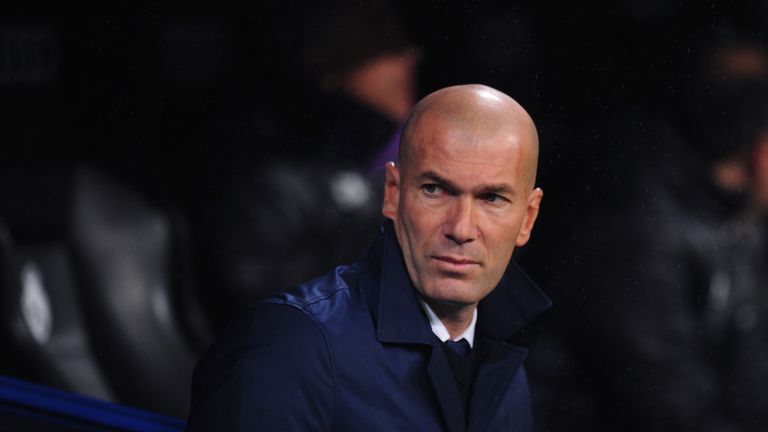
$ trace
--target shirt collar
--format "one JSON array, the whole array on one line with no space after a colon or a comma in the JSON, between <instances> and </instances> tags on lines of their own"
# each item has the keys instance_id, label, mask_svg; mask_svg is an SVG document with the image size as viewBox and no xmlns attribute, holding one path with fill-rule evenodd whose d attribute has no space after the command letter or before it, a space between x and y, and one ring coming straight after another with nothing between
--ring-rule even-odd
<instances>
[{"instance_id":1,"label":"shirt collar","mask_svg":"<svg viewBox=\"0 0 768 432\"><path fill-rule=\"evenodd\" d=\"M459 341L462 339L466 339L471 349L473 345L478 312L476 306L473 311L473 315L469 326L459 335L455 338L451 339L450 334L446 327L433 310L423 298L419 297L419 301L424 310L427 314L432 331L442 342L446 342L448 340Z\"/></svg>"}]
</instances>

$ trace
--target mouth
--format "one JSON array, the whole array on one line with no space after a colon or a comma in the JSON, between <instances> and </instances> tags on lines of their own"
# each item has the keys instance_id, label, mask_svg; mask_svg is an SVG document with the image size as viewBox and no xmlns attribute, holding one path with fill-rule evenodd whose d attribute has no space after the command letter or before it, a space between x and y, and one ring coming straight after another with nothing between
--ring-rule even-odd
<instances>
[{"instance_id":1,"label":"mouth","mask_svg":"<svg viewBox=\"0 0 768 432\"><path fill-rule=\"evenodd\" d=\"M460 270L469 268L473 266L478 266L480 263L477 261L469 259L463 257L447 256L432 256L431 258L435 260L441 268L442 267L447 268L455 270Z\"/></svg>"}]
</instances>

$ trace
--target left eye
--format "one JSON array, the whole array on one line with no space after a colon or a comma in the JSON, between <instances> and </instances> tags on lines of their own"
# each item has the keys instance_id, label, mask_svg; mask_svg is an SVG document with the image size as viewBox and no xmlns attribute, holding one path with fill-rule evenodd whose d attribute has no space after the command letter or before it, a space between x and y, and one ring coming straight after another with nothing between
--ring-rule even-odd
<instances>
[{"instance_id":1,"label":"left eye","mask_svg":"<svg viewBox=\"0 0 768 432\"><path fill-rule=\"evenodd\" d=\"M493 193L489 194L487 194L484 196L484 200L488 202L494 203L500 201L501 199L502 198L498 195Z\"/></svg>"}]
</instances>

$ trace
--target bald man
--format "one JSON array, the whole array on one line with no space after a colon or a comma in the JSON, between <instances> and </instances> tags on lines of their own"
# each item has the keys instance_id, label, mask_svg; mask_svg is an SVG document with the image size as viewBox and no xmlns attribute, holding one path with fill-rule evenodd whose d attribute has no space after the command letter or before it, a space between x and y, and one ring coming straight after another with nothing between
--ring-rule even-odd
<instances>
[{"instance_id":1,"label":"bald man","mask_svg":"<svg viewBox=\"0 0 768 432\"><path fill-rule=\"evenodd\" d=\"M512 261L513 249L528 242L544 193L534 186L538 153L538 139L534 123L524 109L509 96L483 85L448 87L431 94L417 104L406 123L397 163L387 164L383 213L388 220L364 256L353 265L340 267L328 274L254 306L219 337L195 370L189 430L392 431L530 431L532 427L529 389L522 364L526 351L508 342L521 327L551 304Z\"/></svg>"}]
</instances>

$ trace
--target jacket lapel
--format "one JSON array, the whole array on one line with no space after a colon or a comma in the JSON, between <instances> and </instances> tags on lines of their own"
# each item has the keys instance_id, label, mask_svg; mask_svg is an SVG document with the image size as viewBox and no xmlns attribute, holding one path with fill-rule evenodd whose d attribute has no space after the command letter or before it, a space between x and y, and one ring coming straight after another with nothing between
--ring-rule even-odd
<instances>
[{"instance_id":1,"label":"jacket lapel","mask_svg":"<svg viewBox=\"0 0 768 432\"><path fill-rule=\"evenodd\" d=\"M375 266L379 262L381 267L375 273L380 275L379 279L365 281L369 304L377 324L377 336L379 341L388 343L425 345L431 348L427 368L427 373L435 393L447 430L451 432L465 432L466 426L461 400L450 366L438 341L432 332L427 319L417 299L417 295L403 262L403 257L390 223L384 225L382 242L373 250L369 266Z\"/></svg>"},{"instance_id":2,"label":"jacket lapel","mask_svg":"<svg viewBox=\"0 0 768 432\"><path fill-rule=\"evenodd\" d=\"M526 355L526 350L502 343L488 341L490 353L481 366L473 386L473 392L470 406L469 431L476 432L485 431L499 409L502 401L509 388L514 377L520 368Z\"/></svg>"},{"instance_id":3,"label":"jacket lapel","mask_svg":"<svg viewBox=\"0 0 768 432\"><path fill-rule=\"evenodd\" d=\"M452 432L462 432L466 431L466 422L461 400L453 373L443 351L436 341L433 346L428 366L428 374L440 405L444 420L448 430Z\"/></svg>"},{"instance_id":4,"label":"jacket lapel","mask_svg":"<svg viewBox=\"0 0 768 432\"><path fill-rule=\"evenodd\" d=\"M525 349L513 346L506 342L526 324L532 319L551 306L551 302L515 263L511 261L500 283L478 306L478 320L476 338L482 338L487 347L488 354L481 367L475 380L470 409L469 431L481 431L486 430L492 419L497 415L500 405L516 374L519 370L527 353Z\"/></svg>"}]
</instances>

